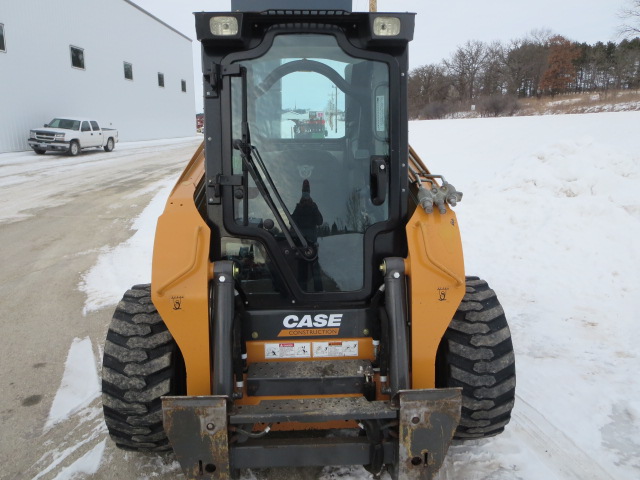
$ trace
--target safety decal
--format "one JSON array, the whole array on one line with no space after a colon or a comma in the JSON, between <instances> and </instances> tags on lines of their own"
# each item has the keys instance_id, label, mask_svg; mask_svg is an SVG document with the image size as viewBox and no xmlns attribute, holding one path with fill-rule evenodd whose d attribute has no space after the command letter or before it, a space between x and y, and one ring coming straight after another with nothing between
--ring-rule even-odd
<instances>
[{"instance_id":1,"label":"safety decal","mask_svg":"<svg viewBox=\"0 0 640 480\"><path fill-rule=\"evenodd\" d=\"M332 341L328 342L313 342L313 357L347 357L349 356L358 357L358 341Z\"/></svg>"},{"instance_id":2,"label":"safety decal","mask_svg":"<svg viewBox=\"0 0 640 480\"><path fill-rule=\"evenodd\" d=\"M311 343L290 342L292 343L269 343L265 344L265 359L274 358L311 358Z\"/></svg>"}]
</instances>

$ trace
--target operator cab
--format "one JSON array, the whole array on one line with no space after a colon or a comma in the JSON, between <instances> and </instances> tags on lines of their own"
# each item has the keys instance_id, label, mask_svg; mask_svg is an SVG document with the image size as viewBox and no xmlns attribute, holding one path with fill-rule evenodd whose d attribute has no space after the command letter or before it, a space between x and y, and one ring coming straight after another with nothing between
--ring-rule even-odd
<instances>
[{"instance_id":1,"label":"operator cab","mask_svg":"<svg viewBox=\"0 0 640 480\"><path fill-rule=\"evenodd\" d=\"M240 267L239 278L244 292L259 304L267 305L269 297L281 303L283 296L299 302L365 300L383 279L377 269L384 257L406 255L402 220L406 215L406 176L407 140L406 95L407 45L413 34L413 14L355 13L323 8L322 16L309 17L312 12L300 10L196 14L198 39L202 41L205 72L206 178L209 223L220 229L219 259L233 259ZM244 7L255 2L235 2Z\"/></svg>"}]
</instances>

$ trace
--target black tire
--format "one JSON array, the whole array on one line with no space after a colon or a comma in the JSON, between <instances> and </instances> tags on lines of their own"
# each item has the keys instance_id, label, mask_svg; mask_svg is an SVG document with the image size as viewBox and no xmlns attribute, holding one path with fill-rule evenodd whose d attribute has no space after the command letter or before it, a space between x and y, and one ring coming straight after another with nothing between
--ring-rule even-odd
<instances>
[{"instance_id":1,"label":"black tire","mask_svg":"<svg viewBox=\"0 0 640 480\"><path fill-rule=\"evenodd\" d=\"M105 420L110 435L118 447L128 450L147 451L162 451L170 449L162 421L161 396L166 395L182 395L186 393L184 363L176 344L152 302L149 285L137 285L127 291L115 311L106 338L103 361L102 378L102 397Z\"/></svg>"},{"instance_id":2,"label":"black tire","mask_svg":"<svg viewBox=\"0 0 640 480\"><path fill-rule=\"evenodd\" d=\"M39 155L42 155L46 153L46 150L37 148L33 148L34 152Z\"/></svg>"},{"instance_id":3,"label":"black tire","mask_svg":"<svg viewBox=\"0 0 640 480\"><path fill-rule=\"evenodd\" d=\"M71 156L77 156L80 152L80 144L75 140L70 143L68 153Z\"/></svg>"},{"instance_id":4,"label":"black tire","mask_svg":"<svg viewBox=\"0 0 640 480\"><path fill-rule=\"evenodd\" d=\"M461 421L453 438L460 440L476 439L494 436L502 432L510 420L515 398L515 388L516 384L514 351L509 328L502 308L494 292L485 281L475 277L467 277L466 293L453 319L444 336L438 351L436 366L436 387L462 387L462 410Z\"/></svg>"},{"instance_id":5,"label":"black tire","mask_svg":"<svg viewBox=\"0 0 640 480\"><path fill-rule=\"evenodd\" d=\"M115 144L113 138L109 138L103 148L106 152L110 152L114 150Z\"/></svg>"}]
</instances>

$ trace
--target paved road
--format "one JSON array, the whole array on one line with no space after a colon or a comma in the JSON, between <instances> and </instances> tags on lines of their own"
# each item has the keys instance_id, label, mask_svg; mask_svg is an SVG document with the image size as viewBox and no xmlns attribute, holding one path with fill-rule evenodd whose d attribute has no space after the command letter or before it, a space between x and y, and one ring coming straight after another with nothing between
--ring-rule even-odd
<instances>
[{"instance_id":1,"label":"paved road","mask_svg":"<svg viewBox=\"0 0 640 480\"><path fill-rule=\"evenodd\" d=\"M45 431L45 425L64 372L67 355L74 339L90 338L96 365L98 366L112 307L82 316L86 296L77 289L81 277L96 261L102 247L117 245L132 236L131 223L156 193L152 190L136 196L146 186L167 178L176 178L201 140L188 139L160 146L146 144L124 145L110 153L100 151L88 152L74 158L57 155L38 156L34 154L0 155L0 246L2 254L0 273L0 387L2 391L0 398L0 479L41 479L70 478L75 471L81 478L129 479L144 478L177 478L178 466L171 457L146 456L119 451L107 440L99 397L64 421ZM102 453L102 463L97 473L88 475L94 468Z\"/></svg>"},{"instance_id":2,"label":"paved road","mask_svg":"<svg viewBox=\"0 0 640 480\"><path fill-rule=\"evenodd\" d=\"M113 247L131 238L131 224L158 191L148 187L177 177L199 144L200 139L188 139L163 145L147 144L120 145L112 153L86 152L75 158L58 155L37 156L31 153L0 154L0 241L2 256L0 272L0 389L0 480L30 479L41 480L91 479L123 480L134 479L184 479L174 455L141 454L117 449L107 435L97 386L90 402L65 416L59 423L48 428L47 421L65 373L65 363L73 344L91 345L93 352L84 368L99 374L104 340L114 306L83 314L86 296L77 288L83 276L95 263L104 247ZM313 478L368 478L363 470L335 469L307 468L242 473L242 478L287 480Z\"/></svg>"}]
</instances>

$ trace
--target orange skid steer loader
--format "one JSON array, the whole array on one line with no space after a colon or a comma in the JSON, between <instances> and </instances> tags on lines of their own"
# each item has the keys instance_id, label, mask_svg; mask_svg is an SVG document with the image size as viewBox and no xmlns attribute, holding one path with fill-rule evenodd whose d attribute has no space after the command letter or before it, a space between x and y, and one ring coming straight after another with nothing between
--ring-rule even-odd
<instances>
[{"instance_id":1,"label":"orange skid steer loader","mask_svg":"<svg viewBox=\"0 0 640 480\"><path fill-rule=\"evenodd\" d=\"M112 439L122 448L143 451L173 450L188 479L228 479L240 469L295 466L362 465L376 476L386 468L394 479L431 479L440 468L452 439L477 439L499 434L510 419L515 393L515 364L509 328L495 294L482 279L465 276L459 226L452 208L463 196L440 175L432 175L408 144L407 88L409 43L413 36L414 14L405 13L352 12L349 0L309 0L302 11L289 0L234 0L231 12L195 13L197 37L202 44L205 122L204 141L180 177L157 224L151 284L131 287L117 307L106 340L103 364L103 401L105 418ZM299 111L332 114L336 124L320 137L294 135L292 120Z\"/></svg>"}]
</instances>

